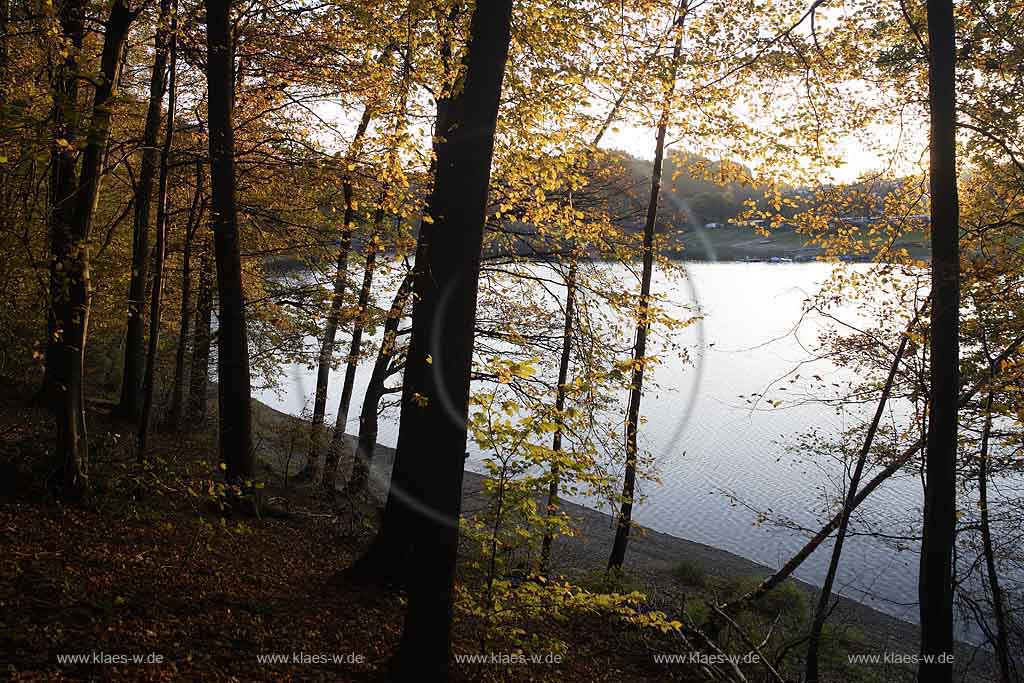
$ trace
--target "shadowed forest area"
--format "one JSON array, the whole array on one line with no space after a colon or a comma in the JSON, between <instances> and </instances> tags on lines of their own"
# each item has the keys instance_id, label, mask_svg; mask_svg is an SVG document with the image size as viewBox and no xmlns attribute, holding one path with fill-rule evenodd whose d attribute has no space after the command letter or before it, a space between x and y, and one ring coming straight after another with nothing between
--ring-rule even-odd
<instances>
[{"instance_id":1,"label":"shadowed forest area","mask_svg":"<svg viewBox=\"0 0 1024 683\"><path fill-rule=\"evenodd\" d=\"M1024 301L1024 4L1019 0L787 0L736 4L719 0L103 0L0 0L0 672L10 681L82 680L939 682L1024 680L1024 478L1022 468Z\"/></svg>"}]
</instances>

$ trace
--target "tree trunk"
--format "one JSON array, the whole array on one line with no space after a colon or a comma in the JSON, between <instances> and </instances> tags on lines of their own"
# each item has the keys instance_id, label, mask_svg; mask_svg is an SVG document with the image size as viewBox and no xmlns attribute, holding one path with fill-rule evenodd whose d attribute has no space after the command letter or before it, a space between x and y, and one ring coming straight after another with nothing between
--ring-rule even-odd
<instances>
[{"instance_id":1,"label":"tree trunk","mask_svg":"<svg viewBox=\"0 0 1024 683\"><path fill-rule=\"evenodd\" d=\"M931 393L925 464L925 491L923 533L920 562L919 595L921 626L921 654L933 660L919 666L918 677L922 683L947 683L952 680L953 620L953 554L956 520L956 467L959 370L959 214L956 173L955 50L955 26L952 0L927 0L930 68L929 73L930 150L931 248L932 256Z\"/></svg>"},{"instance_id":2,"label":"tree trunk","mask_svg":"<svg viewBox=\"0 0 1024 683\"><path fill-rule=\"evenodd\" d=\"M573 328L575 323L575 304L578 257L573 249L566 281L566 299L564 313L563 340L560 358L555 407L556 414L555 419L556 429L552 438L552 450L556 459L562 448L563 426L563 413L565 409L569 368L571 356ZM551 467L546 513L548 524L543 537L538 571L541 575L546 572L550 557L553 538L552 521L559 508L559 467L554 461Z\"/></svg>"},{"instance_id":3,"label":"tree trunk","mask_svg":"<svg viewBox=\"0 0 1024 683\"><path fill-rule=\"evenodd\" d=\"M400 468L396 466L392 470L387 500L378 531L370 548L353 566L354 573L383 582L404 585L407 577L407 556L411 545L408 517L412 512L403 493L411 484L403 479L412 476L411 467ZM436 110L432 147L433 155L427 176L436 180L440 147L448 126L449 95L445 86L436 100ZM434 228L432 223L421 219L417 243L413 274L412 292L417 292L418 281L425 273L429 273L429 246ZM448 83L452 74L452 37L462 6L459 2L451 3L447 17L448 30L442 30L442 42L440 52L443 76L442 83ZM407 376L403 375L403 393L407 385Z\"/></svg>"},{"instance_id":4,"label":"tree trunk","mask_svg":"<svg viewBox=\"0 0 1024 683\"><path fill-rule=\"evenodd\" d=\"M88 244L102 178L102 163L110 130L111 102L121 70L125 39L133 16L122 0L115 0L108 17L88 134L67 239L62 242L67 249L56 255L54 270L64 288L59 298L58 311L59 338L57 345L59 374L54 378L57 389L55 402L56 428L56 458L62 470L61 497L69 501L80 500L88 491L88 441L85 422L83 388L84 362L91 293Z\"/></svg>"},{"instance_id":5,"label":"tree trunk","mask_svg":"<svg viewBox=\"0 0 1024 683\"><path fill-rule=\"evenodd\" d=\"M157 235L154 276L150 312L149 342L143 388L143 405L138 427L137 456L140 465L144 460L155 390L155 372L159 343L168 224L168 190L169 160L172 147L176 104L176 18L171 18L171 28L167 121L163 146L160 157L157 215Z\"/></svg>"},{"instance_id":6,"label":"tree trunk","mask_svg":"<svg viewBox=\"0 0 1024 683\"><path fill-rule=\"evenodd\" d=\"M393 482L388 498L388 507L399 503L407 508L402 536L416 570L410 581L408 609L393 672L397 680L445 681L448 677L453 586L459 522L480 256L497 115L510 38L512 0L496 0L483 8L477 4L472 15L462 88L451 98L442 141L438 145L436 178L426 214L434 229L421 231L428 267L417 267L412 331L406 369Z\"/></svg>"},{"instance_id":7,"label":"tree trunk","mask_svg":"<svg viewBox=\"0 0 1024 683\"><path fill-rule=\"evenodd\" d=\"M338 325L343 307L348 275L348 264L354 229L355 211L353 201L354 188L351 175L346 174L343 184L343 195L345 205L342 230L338 251L333 296L324 328L324 335L318 360L317 379L314 400L307 465L299 477L312 477L319 459L329 382ZM352 165L358 157L364 137L372 118L372 109L368 104L364 110L359 124L345 160L347 167Z\"/></svg>"},{"instance_id":8,"label":"tree trunk","mask_svg":"<svg viewBox=\"0 0 1024 683\"><path fill-rule=\"evenodd\" d=\"M409 271L403 279L393 300L384 323L382 342L368 383L359 418L359 432L353 469L345 491L351 496L360 495L366 490L378 435L378 410L379 402L385 391L385 381L392 372L392 362L396 352L398 328L413 285L413 271Z\"/></svg>"},{"instance_id":9,"label":"tree trunk","mask_svg":"<svg viewBox=\"0 0 1024 683\"><path fill-rule=\"evenodd\" d=\"M841 510L837 534L825 580L816 606L808 639L808 647L805 678L806 683L818 683L818 653L821 635L826 619L830 611L829 604L850 520L862 474L876 434L906 349L913 322L910 330L902 336L888 376L877 405L873 419L869 426L851 476L843 506Z\"/></svg>"},{"instance_id":10,"label":"tree trunk","mask_svg":"<svg viewBox=\"0 0 1024 683\"><path fill-rule=\"evenodd\" d=\"M189 397L186 417L189 424L195 426L205 423L207 412L207 393L213 300L213 286L212 261L210 257L211 246L211 236L204 240L203 250L200 257L199 280L196 309L195 330L190 368Z\"/></svg>"},{"instance_id":11,"label":"tree trunk","mask_svg":"<svg viewBox=\"0 0 1024 683\"><path fill-rule=\"evenodd\" d=\"M185 235L183 254L178 342L176 349L175 366L172 387L172 395L168 421L173 430L180 430L184 411L184 391L186 356L190 333L192 284L191 264L193 243L195 234L201 224L205 206L202 196L203 186L203 161L196 160L196 187Z\"/></svg>"},{"instance_id":12,"label":"tree trunk","mask_svg":"<svg viewBox=\"0 0 1024 683\"><path fill-rule=\"evenodd\" d=\"M561 452L563 427L562 414L565 408L569 364L571 355L575 310L576 280L578 272L579 256L575 242L571 242L569 250L571 259L570 266L566 279L566 305L564 311L563 342L559 365L559 375L556 395L557 429L552 438L552 450L556 455ZM546 512L549 524L543 537L538 572L544 574L548 566L553 540L553 531L550 527L550 523L559 508L559 496L560 476L557 464L552 464L551 469ZM617 116L638 75L649 66L650 62L660 49L661 41L658 46L641 65L629 86L625 87L614 102L605 119L592 140L586 158L588 164L590 159L589 152L597 148L603 137Z\"/></svg>"},{"instance_id":13,"label":"tree trunk","mask_svg":"<svg viewBox=\"0 0 1024 683\"><path fill-rule=\"evenodd\" d=\"M76 158L72 148L78 134L79 54L83 44L84 34L83 2L79 0L66 0L60 7L58 19L63 37L70 44L65 46L65 55L56 67L51 84L54 94L51 114L53 145L50 153L49 200L50 282L50 299L47 320L44 375L40 398L53 406L59 390L58 379L62 374L58 366L62 362L59 350L60 327L58 310L64 302L64 276L54 268L66 258L72 247L70 221L77 182Z\"/></svg>"},{"instance_id":14,"label":"tree trunk","mask_svg":"<svg viewBox=\"0 0 1024 683\"><path fill-rule=\"evenodd\" d=\"M358 302L358 311L355 319L341 397L337 414L335 428L325 458L322 486L325 495L333 496L335 490L337 468L344 442L356 372L358 366L362 337L365 326L365 318L372 289L372 282L375 269L376 255L375 245L368 241L366 258L364 264L364 275ZM374 234L379 227L384 209L378 208Z\"/></svg>"},{"instance_id":15,"label":"tree trunk","mask_svg":"<svg viewBox=\"0 0 1024 683\"><path fill-rule=\"evenodd\" d=\"M989 441L991 432L994 391L990 382L985 409L986 409L979 457L979 470L978 474L979 492L980 526L987 575L992 601L993 614L996 624L996 629L994 647L1001 677L1002 683L1010 683L1015 680L1007 629L1004 597L1000 582L996 563L991 531L987 483L989 468Z\"/></svg>"},{"instance_id":16,"label":"tree trunk","mask_svg":"<svg viewBox=\"0 0 1024 683\"><path fill-rule=\"evenodd\" d=\"M720 605L719 609L726 611L734 609L741 605L758 600L791 575L829 536L838 527L842 513L838 513L826 524L794 555L777 571L763 581L753 590L731 602ZM883 482L897 472L919 451L924 447L924 440L919 438L870 480L857 492L851 512L858 506ZM994 374L998 374L1001 363L1015 354L1024 342L1024 337L1017 337L993 362ZM960 394L957 405L962 408L976 395L981 386L980 380L969 389Z\"/></svg>"},{"instance_id":17,"label":"tree trunk","mask_svg":"<svg viewBox=\"0 0 1024 683\"><path fill-rule=\"evenodd\" d=\"M646 357L646 342L650 324L650 293L654 256L654 244L666 135L682 47L682 26L684 6L682 6L676 21L677 36L673 51L670 74L658 127L649 201L645 223L643 243L643 265L639 306L633 357L633 367L626 423L626 459L621 504L617 520L616 533L608 563L608 569L621 569L624 561L630 531L633 500L635 493L636 468L638 449L637 441Z\"/></svg>"},{"instance_id":18,"label":"tree trunk","mask_svg":"<svg viewBox=\"0 0 1024 683\"><path fill-rule=\"evenodd\" d=\"M160 0L155 41L155 53L150 82L149 100L143 136L143 149L138 182L135 192L131 275L129 281L127 330L125 343L119 413L132 419L139 419L142 410L145 352L145 300L150 253L149 236L151 213L151 198L159 160L158 139L162 115L162 101L166 87L166 77L169 38L167 29L171 12L171 0Z\"/></svg>"},{"instance_id":19,"label":"tree trunk","mask_svg":"<svg viewBox=\"0 0 1024 683\"><path fill-rule=\"evenodd\" d=\"M209 99L209 147L211 167L211 209L213 224L219 310L218 357L219 452L229 482L238 483L251 479L253 470L253 455L251 439L251 408L249 358L237 215L234 158L233 110L234 106L234 57L230 18L230 3L205 0L207 15L207 75Z\"/></svg>"}]
</instances>

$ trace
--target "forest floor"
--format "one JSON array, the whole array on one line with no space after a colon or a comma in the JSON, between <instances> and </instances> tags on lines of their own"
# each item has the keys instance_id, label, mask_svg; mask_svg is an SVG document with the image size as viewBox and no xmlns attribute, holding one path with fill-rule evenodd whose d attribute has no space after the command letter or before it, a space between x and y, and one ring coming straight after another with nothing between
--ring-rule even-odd
<instances>
[{"instance_id":1,"label":"forest floor","mask_svg":"<svg viewBox=\"0 0 1024 683\"><path fill-rule=\"evenodd\" d=\"M365 547L372 525L333 509L296 486L281 487L268 468L264 471L263 513L220 510L210 487L219 474L213 429L151 435L151 466L140 469L130 451L131 425L111 415L105 403L90 402L93 494L84 508L61 508L46 493L52 420L21 386L0 383L0 679L18 681L91 680L164 681L385 681L387 663L398 645L404 614L403 593L359 580L344 571ZM623 630L604 623L572 623L566 626L575 651L560 664L519 665L455 664L453 681L500 680L616 681L695 680L689 667L660 668L622 643ZM468 624L454 624L453 651L476 653L477 635Z\"/></svg>"},{"instance_id":2,"label":"forest floor","mask_svg":"<svg viewBox=\"0 0 1024 683\"><path fill-rule=\"evenodd\" d=\"M168 434L157 431L151 439L151 465L140 469L131 453L131 427L94 402L90 420L94 492L90 504L80 509L60 508L45 493L51 420L16 383L2 383L0 393L0 676L19 681L51 680L384 681L387 663L397 646L405 608L401 592L359 581L344 571L364 548L373 530L373 508L344 515L286 479L285 472L302 466L295 446L302 422L255 403L256 442L262 465L262 513L220 510L213 485L219 474L213 429ZM698 680L695 664L654 664L651 640L628 625L580 617L564 625L559 635L573 646L559 664L517 665L455 664L452 680L623 681ZM712 577L764 576L768 569L727 552L643 529L630 544L629 583L648 595L652 607L670 612L702 591L680 582L676 567L684 560ZM578 521L580 534L555 544L554 569L583 582L605 563L611 536L609 516L567 503L566 509ZM857 652L915 652L916 627L845 600L832 617L859 634ZM472 654L480 649L473 623L455 620L452 650ZM479 508L482 477L467 472L464 504L469 513ZM908 668L874 667L857 680L907 680ZM379 497L393 452L382 447L375 486ZM844 674L834 680L856 680Z\"/></svg>"}]
</instances>

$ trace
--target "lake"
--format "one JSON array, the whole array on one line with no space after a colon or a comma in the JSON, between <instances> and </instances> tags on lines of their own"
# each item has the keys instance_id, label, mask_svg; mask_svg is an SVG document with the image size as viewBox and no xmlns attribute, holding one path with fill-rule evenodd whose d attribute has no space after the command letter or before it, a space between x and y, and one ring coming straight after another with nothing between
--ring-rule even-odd
<instances>
[{"instance_id":1,"label":"lake","mask_svg":"<svg viewBox=\"0 0 1024 683\"><path fill-rule=\"evenodd\" d=\"M643 396L642 445L656 457L662 482L641 484L644 500L634 509L635 521L653 529L720 548L776 568L804 545L805 534L758 523L757 511L768 511L817 530L822 505L821 488L841 479L835 463L802 459L784 446L814 427L824 436L836 435L852 420L819 403L773 409L763 402L756 411L740 397L758 392L809 360L818 332L828 325L823 319L808 319L791 335L806 299L836 266L823 263L688 263L688 284L656 274L654 288L680 307L696 298L705 314L703 323L680 332L678 339L690 347L695 361L687 364L672 354L654 368L654 378L659 387ZM868 536L854 536L847 541L834 590L899 618L917 621L917 544L899 552L890 544ZM921 481L910 475L888 480L862 505L855 517L855 529L883 521L889 533L900 533L922 513ZM287 369L282 391L257 390L256 398L282 411L299 415L313 394L316 372L299 365ZM830 544L824 545L795 572L798 577L820 586L828 565ZM817 373L824 381L849 385L849 371L816 360L796 370L806 379ZM327 419L333 423L344 370L332 374ZM393 417L381 424L380 442L394 447L398 430ZM371 364L363 363L355 389L354 404L358 407ZM468 468L482 472L480 450L472 448ZM357 430L356 409L351 410L348 432ZM799 390L799 384L784 383L791 393ZM347 349L347 335L338 335L342 346Z\"/></svg>"}]
</instances>

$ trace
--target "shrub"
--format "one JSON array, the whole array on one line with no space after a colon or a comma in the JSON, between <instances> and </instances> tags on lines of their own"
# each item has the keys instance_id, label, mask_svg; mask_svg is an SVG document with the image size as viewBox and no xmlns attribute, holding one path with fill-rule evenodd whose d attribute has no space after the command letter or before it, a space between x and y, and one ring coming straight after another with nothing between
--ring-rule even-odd
<instances>
[{"instance_id":1,"label":"shrub","mask_svg":"<svg viewBox=\"0 0 1024 683\"><path fill-rule=\"evenodd\" d=\"M602 594L626 594L643 591L640 585L633 577L621 569L611 569L609 570L596 570L586 573L578 582L579 586L593 593Z\"/></svg>"},{"instance_id":2,"label":"shrub","mask_svg":"<svg viewBox=\"0 0 1024 683\"><path fill-rule=\"evenodd\" d=\"M684 585L700 588L706 587L707 582L707 575L703 568L692 562L683 560L673 571L674 576Z\"/></svg>"},{"instance_id":3,"label":"shrub","mask_svg":"<svg viewBox=\"0 0 1024 683\"><path fill-rule=\"evenodd\" d=\"M807 597L801 589L792 581L784 581L759 599L749 605L752 610L761 614L770 616L781 615L788 617L801 618L806 616L808 608ZM748 593L756 588L764 580L756 576L745 576L727 580L724 591L728 600L733 600Z\"/></svg>"}]
</instances>

